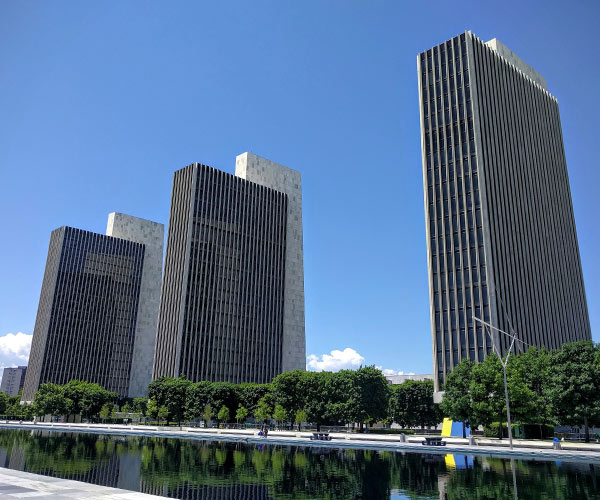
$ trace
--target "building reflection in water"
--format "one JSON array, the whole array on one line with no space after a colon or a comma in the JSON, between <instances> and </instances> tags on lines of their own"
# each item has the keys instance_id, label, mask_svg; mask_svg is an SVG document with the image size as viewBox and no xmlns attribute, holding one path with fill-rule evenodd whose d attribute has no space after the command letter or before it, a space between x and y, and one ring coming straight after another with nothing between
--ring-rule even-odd
<instances>
[{"instance_id":1,"label":"building reflection in water","mask_svg":"<svg viewBox=\"0 0 600 500\"><path fill-rule=\"evenodd\" d=\"M513 500L517 498L551 498L561 500L600 499L598 466L588 464L509 460L487 456L450 455L317 447L281 446L162 438L106 436L91 434L12 430L0 430L0 466L42 474L176 498L195 500L246 499L250 500L277 499L346 499L359 498L380 499L409 498L439 500L490 498L501 500Z\"/></svg>"}]
</instances>

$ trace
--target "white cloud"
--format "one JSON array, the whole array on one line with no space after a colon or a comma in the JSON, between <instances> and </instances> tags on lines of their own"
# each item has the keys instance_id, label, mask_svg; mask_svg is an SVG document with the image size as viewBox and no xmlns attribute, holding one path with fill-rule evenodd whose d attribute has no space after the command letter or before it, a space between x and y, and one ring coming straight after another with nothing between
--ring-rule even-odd
<instances>
[{"instance_id":1,"label":"white cloud","mask_svg":"<svg viewBox=\"0 0 600 500\"><path fill-rule=\"evenodd\" d=\"M32 335L21 332L15 333L9 333L0 337L0 381L3 374L3 369L6 367L13 367L27 364L31 347Z\"/></svg>"},{"instance_id":2,"label":"white cloud","mask_svg":"<svg viewBox=\"0 0 600 500\"><path fill-rule=\"evenodd\" d=\"M364 364L365 358L352 348L347 347L343 350L332 350L330 354L323 354L320 357L314 354L310 354L307 358L307 369L315 371L338 371L344 369L355 369Z\"/></svg>"},{"instance_id":3,"label":"white cloud","mask_svg":"<svg viewBox=\"0 0 600 500\"><path fill-rule=\"evenodd\" d=\"M6 366L10 366L18 364L26 364L28 361L32 338L32 334L26 334L22 332L15 333L17 334L9 333L0 337L0 365Z\"/></svg>"}]
</instances>

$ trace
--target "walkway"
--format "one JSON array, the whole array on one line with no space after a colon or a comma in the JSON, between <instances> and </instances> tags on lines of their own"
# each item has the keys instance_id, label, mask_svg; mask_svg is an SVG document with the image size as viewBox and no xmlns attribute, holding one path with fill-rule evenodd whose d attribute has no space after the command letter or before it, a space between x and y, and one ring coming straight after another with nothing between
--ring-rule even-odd
<instances>
[{"instance_id":1,"label":"walkway","mask_svg":"<svg viewBox=\"0 0 600 500\"><path fill-rule=\"evenodd\" d=\"M141 500L164 499L164 497L102 486L76 481L39 475L10 469L0 468L0 498L8 500L21 500L31 498L35 500L77 500L81 499L90 500Z\"/></svg>"}]
</instances>

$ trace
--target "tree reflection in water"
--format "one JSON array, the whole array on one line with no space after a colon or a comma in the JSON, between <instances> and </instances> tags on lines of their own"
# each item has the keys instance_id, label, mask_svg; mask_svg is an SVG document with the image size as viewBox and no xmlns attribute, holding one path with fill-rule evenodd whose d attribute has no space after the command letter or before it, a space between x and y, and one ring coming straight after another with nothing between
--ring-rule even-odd
<instances>
[{"instance_id":1,"label":"tree reflection in water","mask_svg":"<svg viewBox=\"0 0 600 500\"><path fill-rule=\"evenodd\" d=\"M600 499L600 467L589 464L515 460L513 469L510 460L491 457L470 457L458 455L433 455L384 451L287 446L159 438L106 436L91 434L38 431L2 430L0 434L0 466L60 477L185 499L348 499L359 498L376 500L394 498L425 499L514 499L513 470L519 499Z\"/></svg>"}]
</instances>

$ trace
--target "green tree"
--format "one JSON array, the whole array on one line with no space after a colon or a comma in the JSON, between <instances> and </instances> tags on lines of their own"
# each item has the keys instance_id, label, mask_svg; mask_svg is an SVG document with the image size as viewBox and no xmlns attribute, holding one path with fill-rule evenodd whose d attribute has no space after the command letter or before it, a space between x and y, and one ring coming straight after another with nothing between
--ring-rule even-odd
<instances>
[{"instance_id":1,"label":"green tree","mask_svg":"<svg viewBox=\"0 0 600 500\"><path fill-rule=\"evenodd\" d=\"M549 357L545 349L539 350L534 347L523 353L510 356L506 369L509 392L509 399L512 423L531 424L544 424L549 423L549 405L547 396L544 391L548 384L549 362Z\"/></svg>"},{"instance_id":2,"label":"green tree","mask_svg":"<svg viewBox=\"0 0 600 500\"><path fill-rule=\"evenodd\" d=\"M71 413L72 405L72 401L64 396L64 390L62 386L50 383L41 384L34 397L34 414L40 416L49 414L55 416L67 415Z\"/></svg>"},{"instance_id":3,"label":"green tree","mask_svg":"<svg viewBox=\"0 0 600 500\"><path fill-rule=\"evenodd\" d=\"M271 419L272 415L272 409L265 396L260 401L257 409L254 414L255 418L263 422L267 422Z\"/></svg>"},{"instance_id":4,"label":"green tree","mask_svg":"<svg viewBox=\"0 0 600 500\"><path fill-rule=\"evenodd\" d=\"M149 386L149 397L155 397L158 407L165 406L168 412L166 418L168 424L171 419L176 419L180 426L186 409L187 388L193 383L181 375L179 378L161 377L152 382Z\"/></svg>"},{"instance_id":5,"label":"green tree","mask_svg":"<svg viewBox=\"0 0 600 500\"><path fill-rule=\"evenodd\" d=\"M390 419L405 427L422 427L436 425L440 422L441 418L440 411L433 401L433 381L429 380L421 381L408 380L403 383L391 387L391 391L389 415Z\"/></svg>"},{"instance_id":6,"label":"green tree","mask_svg":"<svg viewBox=\"0 0 600 500\"><path fill-rule=\"evenodd\" d=\"M132 408L134 412L142 414L142 415L146 415L146 410L148 399L143 397L136 397L138 398L133 398L132 404Z\"/></svg>"},{"instance_id":7,"label":"green tree","mask_svg":"<svg viewBox=\"0 0 600 500\"><path fill-rule=\"evenodd\" d=\"M288 417L286 412L282 405L278 404L274 407L273 417L279 426L280 425L288 420Z\"/></svg>"},{"instance_id":8,"label":"green tree","mask_svg":"<svg viewBox=\"0 0 600 500\"><path fill-rule=\"evenodd\" d=\"M121 411L123 413L128 414L132 412L132 407L127 403L126 403L122 406Z\"/></svg>"},{"instance_id":9,"label":"green tree","mask_svg":"<svg viewBox=\"0 0 600 500\"><path fill-rule=\"evenodd\" d=\"M383 375L381 371L373 366L368 366L360 368L354 372L353 381L353 387L348 401L350 417L355 421L360 423L361 431L364 423L371 422L375 422L386 418L387 414L390 390L387 380Z\"/></svg>"},{"instance_id":10,"label":"green tree","mask_svg":"<svg viewBox=\"0 0 600 500\"><path fill-rule=\"evenodd\" d=\"M422 430L426 426L434 426L441 422L441 416L439 408L434 402L433 398L434 388L433 380L414 381L410 380L405 382L407 385L406 389L408 393L411 404L411 408L412 418L416 425L420 425Z\"/></svg>"},{"instance_id":11,"label":"green tree","mask_svg":"<svg viewBox=\"0 0 600 500\"><path fill-rule=\"evenodd\" d=\"M504 380L502 362L497 355L489 355L484 361L474 366L471 373L471 381L469 389L471 395L472 413L472 419L475 423L490 427L493 422L499 422L498 431L498 437L502 440L502 424L505 420L506 410L506 402ZM526 399L529 392L522 378L515 372L507 381L511 411L516 416L526 413Z\"/></svg>"},{"instance_id":12,"label":"green tree","mask_svg":"<svg viewBox=\"0 0 600 500\"><path fill-rule=\"evenodd\" d=\"M214 413L212 408L210 405L206 405L204 408L202 415L202 418L205 423L205 426L208 426L208 424L212 418Z\"/></svg>"},{"instance_id":13,"label":"green tree","mask_svg":"<svg viewBox=\"0 0 600 500\"><path fill-rule=\"evenodd\" d=\"M238 405L240 404L246 408L250 414L254 414L258 406L260 400L265 397L272 397L273 390L272 389L272 384L243 383L235 386L235 396ZM234 409L237 406L233 406Z\"/></svg>"},{"instance_id":14,"label":"green tree","mask_svg":"<svg viewBox=\"0 0 600 500\"><path fill-rule=\"evenodd\" d=\"M248 415L248 410L244 407L240 405L237 410L236 413L236 420L238 424L242 421L245 421Z\"/></svg>"},{"instance_id":15,"label":"green tree","mask_svg":"<svg viewBox=\"0 0 600 500\"><path fill-rule=\"evenodd\" d=\"M8 406L8 397L5 392L1 391L0 392L0 414L4 414L5 413Z\"/></svg>"},{"instance_id":16,"label":"green tree","mask_svg":"<svg viewBox=\"0 0 600 500\"><path fill-rule=\"evenodd\" d=\"M229 408L228 410L227 406L223 405L220 409L218 413L217 417L220 423L226 423L229 421L230 413Z\"/></svg>"},{"instance_id":17,"label":"green tree","mask_svg":"<svg viewBox=\"0 0 600 500\"><path fill-rule=\"evenodd\" d=\"M166 406L161 406L158 411L158 422L160 426L161 421L163 421L163 422L167 419L169 415L169 411ZM168 422L167 420L167 424L168 426Z\"/></svg>"},{"instance_id":18,"label":"green tree","mask_svg":"<svg viewBox=\"0 0 600 500\"><path fill-rule=\"evenodd\" d=\"M344 424L352 418L352 409L347 396L352 393L354 385L355 372L351 370L342 370L335 373L331 373L326 376L324 380L324 391L326 395L326 420L340 424Z\"/></svg>"},{"instance_id":19,"label":"green tree","mask_svg":"<svg viewBox=\"0 0 600 500\"><path fill-rule=\"evenodd\" d=\"M235 384L227 382L216 382L211 384L210 389L210 405L214 408L220 408L225 405L231 411L237 407L237 394Z\"/></svg>"},{"instance_id":20,"label":"green tree","mask_svg":"<svg viewBox=\"0 0 600 500\"><path fill-rule=\"evenodd\" d=\"M472 374L474 363L468 359L464 359L447 375L444 387L444 396L440 406L441 411L443 415L455 421L461 421L465 424L463 427L463 437L465 437L465 426L478 426L479 424L474 420L470 389Z\"/></svg>"},{"instance_id":21,"label":"green tree","mask_svg":"<svg viewBox=\"0 0 600 500\"><path fill-rule=\"evenodd\" d=\"M303 372L300 382L300 390L304 398L304 409L307 414L307 421L314 423L317 427L317 431L320 431L320 426L327 421L328 413L328 405L329 401L326 390L327 379L333 375L329 372Z\"/></svg>"},{"instance_id":22,"label":"green tree","mask_svg":"<svg viewBox=\"0 0 600 500\"><path fill-rule=\"evenodd\" d=\"M389 419L398 424L403 428L406 428L411 426L409 415L408 400L404 385L405 384L399 384L390 386L390 395L388 413Z\"/></svg>"},{"instance_id":23,"label":"green tree","mask_svg":"<svg viewBox=\"0 0 600 500\"><path fill-rule=\"evenodd\" d=\"M298 426L298 430L301 431L301 424L307 421L307 415L305 411L303 410L297 410L295 418L295 422Z\"/></svg>"},{"instance_id":24,"label":"green tree","mask_svg":"<svg viewBox=\"0 0 600 500\"><path fill-rule=\"evenodd\" d=\"M564 344L561 349L552 353L550 360L550 372L548 393L551 404L552 412L560 424L571 425L585 425L585 440L589 443L589 426L600 422L600 347L589 341L580 341Z\"/></svg>"},{"instance_id":25,"label":"green tree","mask_svg":"<svg viewBox=\"0 0 600 500\"><path fill-rule=\"evenodd\" d=\"M105 403L113 403L117 398L117 393L108 391L98 384L77 380L70 380L64 387L64 394L66 398L71 400L72 404L70 410L70 414L79 414L84 418L92 418L98 416L100 410Z\"/></svg>"},{"instance_id":26,"label":"green tree","mask_svg":"<svg viewBox=\"0 0 600 500\"><path fill-rule=\"evenodd\" d=\"M490 355L482 362L475 365L471 372L471 380L469 391L471 395L472 407L472 414L471 419L474 421L475 425L479 424L490 427L493 422L500 422L499 429L499 439L502 439L502 423L504 419L505 411L505 396L502 365L499 357L495 355Z\"/></svg>"},{"instance_id":27,"label":"green tree","mask_svg":"<svg viewBox=\"0 0 600 500\"><path fill-rule=\"evenodd\" d=\"M200 382L192 383L187 387L186 394L185 411L184 415L187 420L193 420L201 417L205 407L210 404L211 398L211 389L212 383L207 381L202 381Z\"/></svg>"},{"instance_id":28,"label":"green tree","mask_svg":"<svg viewBox=\"0 0 600 500\"><path fill-rule=\"evenodd\" d=\"M157 416L159 408L156 400L153 396L147 400L146 412L146 416L154 420Z\"/></svg>"},{"instance_id":29,"label":"green tree","mask_svg":"<svg viewBox=\"0 0 600 500\"><path fill-rule=\"evenodd\" d=\"M295 415L296 412L303 408L304 402L304 398L300 389L300 385L305 372L301 370L294 370L296 371L286 372L279 375L274 378L272 384L275 403L281 405L288 415Z\"/></svg>"},{"instance_id":30,"label":"green tree","mask_svg":"<svg viewBox=\"0 0 600 500\"><path fill-rule=\"evenodd\" d=\"M118 409L119 411L118 405L114 404L112 404L111 407L110 417L113 422L117 417Z\"/></svg>"},{"instance_id":31,"label":"green tree","mask_svg":"<svg viewBox=\"0 0 600 500\"><path fill-rule=\"evenodd\" d=\"M35 413L34 412L34 407L32 403L21 404L21 395L15 395L7 398L7 405L4 412L8 418L15 419L31 419Z\"/></svg>"},{"instance_id":32,"label":"green tree","mask_svg":"<svg viewBox=\"0 0 600 500\"><path fill-rule=\"evenodd\" d=\"M100 417L103 423L104 423L111 413L112 407L112 405L108 404L104 404L99 413L99 417Z\"/></svg>"}]
</instances>

